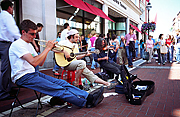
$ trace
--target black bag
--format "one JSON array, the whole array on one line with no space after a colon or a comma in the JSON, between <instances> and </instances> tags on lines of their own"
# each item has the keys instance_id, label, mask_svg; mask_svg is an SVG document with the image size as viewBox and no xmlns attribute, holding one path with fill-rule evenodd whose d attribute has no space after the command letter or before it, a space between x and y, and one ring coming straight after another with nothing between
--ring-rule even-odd
<instances>
[{"instance_id":1,"label":"black bag","mask_svg":"<svg viewBox=\"0 0 180 117\"><path fill-rule=\"evenodd\" d=\"M115 92L120 94L124 94L123 85L119 84L115 86Z\"/></svg>"},{"instance_id":2,"label":"black bag","mask_svg":"<svg viewBox=\"0 0 180 117\"><path fill-rule=\"evenodd\" d=\"M143 55L143 60L149 60L149 52L145 51Z\"/></svg>"},{"instance_id":3,"label":"black bag","mask_svg":"<svg viewBox=\"0 0 180 117\"><path fill-rule=\"evenodd\" d=\"M96 75L103 80L106 81L110 78L109 75L103 72L99 72L94 75Z\"/></svg>"},{"instance_id":4,"label":"black bag","mask_svg":"<svg viewBox=\"0 0 180 117\"><path fill-rule=\"evenodd\" d=\"M122 68L121 76L123 83L123 88L126 98L131 104L136 105L141 105L147 96L148 96L154 92L155 84L153 81L147 80L142 80L137 77L137 75L133 75L129 73L125 65L123 65ZM133 82L134 79L139 79L139 81L135 81Z\"/></svg>"}]
</instances>

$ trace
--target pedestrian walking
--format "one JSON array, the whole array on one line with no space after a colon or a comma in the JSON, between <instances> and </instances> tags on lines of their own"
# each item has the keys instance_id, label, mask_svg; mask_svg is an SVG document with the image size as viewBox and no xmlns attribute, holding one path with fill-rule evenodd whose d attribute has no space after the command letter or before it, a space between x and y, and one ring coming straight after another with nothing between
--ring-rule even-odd
<instances>
[{"instance_id":1,"label":"pedestrian walking","mask_svg":"<svg viewBox=\"0 0 180 117\"><path fill-rule=\"evenodd\" d=\"M146 40L146 51L149 52L149 60L146 62L150 63L152 58L152 54L154 45L153 46L154 43L152 39L152 36L150 35L148 40Z\"/></svg>"},{"instance_id":2,"label":"pedestrian walking","mask_svg":"<svg viewBox=\"0 0 180 117\"><path fill-rule=\"evenodd\" d=\"M144 46L145 48L143 40L141 38L140 43L140 57L143 58L144 50Z\"/></svg>"},{"instance_id":3,"label":"pedestrian walking","mask_svg":"<svg viewBox=\"0 0 180 117\"><path fill-rule=\"evenodd\" d=\"M160 51L161 55L162 59L161 57L162 61L162 64L165 65L165 55L167 52L167 46L165 45L165 41L163 39L163 34L160 34L159 37L160 41L159 39L160 47Z\"/></svg>"},{"instance_id":4,"label":"pedestrian walking","mask_svg":"<svg viewBox=\"0 0 180 117\"><path fill-rule=\"evenodd\" d=\"M126 45L126 50L128 61L128 67L132 68L133 66L132 59L132 55L135 50L135 45L134 47L133 43L136 38L136 36L133 31L135 30L132 28L129 29L130 31L131 32L125 35ZM132 43L132 46L129 44Z\"/></svg>"},{"instance_id":5,"label":"pedestrian walking","mask_svg":"<svg viewBox=\"0 0 180 117\"><path fill-rule=\"evenodd\" d=\"M119 45L118 56L119 60L119 64L121 65L125 64L124 65L128 64L127 55L126 53L125 42L124 36L121 36L120 42Z\"/></svg>"}]
</instances>

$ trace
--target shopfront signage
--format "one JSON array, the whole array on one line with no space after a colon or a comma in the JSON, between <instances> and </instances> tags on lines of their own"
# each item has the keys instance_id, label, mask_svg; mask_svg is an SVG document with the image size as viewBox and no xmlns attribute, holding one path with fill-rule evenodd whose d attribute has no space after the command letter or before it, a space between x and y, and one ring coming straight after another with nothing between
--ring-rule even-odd
<instances>
[{"instance_id":1,"label":"shopfront signage","mask_svg":"<svg viewBox=\"0 0 180 117\"><path fill-rule=\"evenodd\" d=\"M122 3L117 0L112 0L119 5L126 10L127 9Z\"/></svg>"}]
</instances>

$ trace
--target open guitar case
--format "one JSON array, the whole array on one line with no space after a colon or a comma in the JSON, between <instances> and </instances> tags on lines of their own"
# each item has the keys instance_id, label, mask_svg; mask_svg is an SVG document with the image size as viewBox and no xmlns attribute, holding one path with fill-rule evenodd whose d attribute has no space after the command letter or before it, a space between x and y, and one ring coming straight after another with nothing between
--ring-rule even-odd
<instances>
[{"instance_id":1,"label":"open guitar case","mask_svg":"<svg viewBox=\"0 0 180 117\"><path fill-rule=\"evenodd\" d=\"M122 65L121 79L123 83L123 90L127 100L131 103L129 104L137 105L141 105L147 96L148 96L154 92L155 84L153 81L149 80L142 80L137 77L137 75L132 75L134 74L129 73L125 65ZM137 79L140 81L132 81L136 79Z\"/></svg>"}]
</instances>

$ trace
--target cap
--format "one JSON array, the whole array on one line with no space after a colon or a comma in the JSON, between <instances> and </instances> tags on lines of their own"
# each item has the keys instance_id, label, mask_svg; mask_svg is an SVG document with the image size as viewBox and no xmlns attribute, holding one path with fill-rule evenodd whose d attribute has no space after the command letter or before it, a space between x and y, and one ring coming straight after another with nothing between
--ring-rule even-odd
<instances>
[{"instance_id":1,"label":"cap","mask_svg":"<svg viewBox=\"0 0 180 117\"><path fill-rule=\"evenodd\" d=\"M68 36L73 35L78 33L79 35L79 33L76 29L72 29L68 32Z\"/></svg>"}]
</instances>

